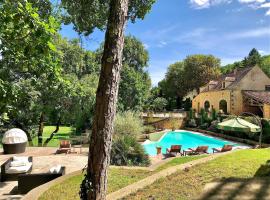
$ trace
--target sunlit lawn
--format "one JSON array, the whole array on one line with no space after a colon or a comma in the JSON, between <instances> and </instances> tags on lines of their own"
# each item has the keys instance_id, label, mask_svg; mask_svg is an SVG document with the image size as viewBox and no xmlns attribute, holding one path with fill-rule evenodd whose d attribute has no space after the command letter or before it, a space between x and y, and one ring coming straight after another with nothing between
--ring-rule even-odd
<instances>
[{"instance_id":1,"label":"sunlit lawn","mask_svg":"<svg viewBox=\"0 0 270 200\"><path fill-rule=\"evenodd\" d=\"M71 135L75 130L75 128L71 127L64 126L60 126L59 131L54 135L53 139L49 142L47 146L50 147L58 147L59 145L59 140L64 139L69 139ZM46 126L44 127L43 136L43 142L49 137L50 137L51 134L55 129L57 127L53 126ZM38 146L38 137L34 137L33 140L33 142L34 146Z\"/></svg>"},{"instance_id":2,"label":"sunlit lawn","mask_svg":"<svg viewBox=\"0 0 270 200\"><path fill-rule=\"evenodd\" d=\"M168 177L160 179L153 184L139 191L135 194L133 194L124 199L132 200L147 199L151 198L152 199L164 200L171 199L175 199L186 200L193 199L203 191L205 184L217 179L233 177L240 178L249 178L253 177L260 167L261 165L266 163L270 158L270 149L266 149L262 150L246 150L238 151L228 155L223 156L209 162L192 167L189 171L180 171Z\"/></svg>"},{"instance_id":3,"label":"sunlit lawn","mask_svg":"<svg viewBox=\"0 0 270 200\"><path fill-rule=\"evenodd\" d=\"M197 159L201 158L206 156L195 156L193 157L182 157L176 158L165 164L157 169L156 171L152 172L144 170L110 168L109 172L108 189L108 193L116 191L128 185L138 181L159 171L166 168L191 161ZM83 176L79 175L71 178L58 185L54 186L44 193L40 198L40 200L50 200L63 199L68 200L79 199L78 191L79 191L81 180L82 182Z\"/></svg>"}]
</instances>

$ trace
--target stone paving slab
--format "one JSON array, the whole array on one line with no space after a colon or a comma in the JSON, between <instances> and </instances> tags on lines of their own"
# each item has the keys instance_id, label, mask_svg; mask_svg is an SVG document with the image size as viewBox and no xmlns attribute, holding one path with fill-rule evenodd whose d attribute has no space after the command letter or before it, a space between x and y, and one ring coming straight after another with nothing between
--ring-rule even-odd
<instances>
[{"instance_id":1,"label":"stone paving slab","mask_svg":"<svg viewBox=\"0 0 270 200\"><path fill-rule=\"evenodd\" d=\"M33 168L32 173L47 172L48 172L51 167L59 164L65 166L66 168L66 174L68 174L73 173L73 172L82 170L86 165L87 163L88 157L84 155L70 154L66 155L59 154L61 155L53 155L41 156L33 157ZM14 181L10 182L6 182L2 183L0 181L0 200L19 199L24 196L22 195L14 195L13 196L12 191L16 192L17 182L18 181Z\"/></svg>"}]
</instances>

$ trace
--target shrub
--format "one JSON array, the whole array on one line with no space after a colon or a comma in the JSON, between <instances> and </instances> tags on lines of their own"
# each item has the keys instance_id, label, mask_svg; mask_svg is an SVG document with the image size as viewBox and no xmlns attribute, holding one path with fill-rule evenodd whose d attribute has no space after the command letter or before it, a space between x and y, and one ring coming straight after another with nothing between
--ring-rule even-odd
<instances>
[{"instance_id":1,"label":"shrub","mask_svg":"<svg viewBox=\"0 0 270 200\"><path fill-rule=\"evenodd\" d=\"M262 137L262 141L266 143L270 143L270 121L265 119L262 119L263 133Z\"/></svg>"},{"instance_id":2,"label":"shrub","mask_svg":"<svg viewBox=\"0 0 270 200\"><path fill-rule=\"evenodd\" d=\"M141 144L138 143L134 137L128 135L124 135L124 136L119 137L114 140L112 145L111 156L111 164L121 166L126 165L143 166L147 166L151 163L150 162L148 155L146 155L144 150Z\"/></svg>"},{"instance_id":3,"label":"shrub","mask_svg":"<svg viewBox=\"0 0 270 200\"><path fill-rule=\"evenodd\" d=\"M153 126L149 125L144 127L144 132L147 133L151 133L155 131L155 128Z\"/></svg>"},{"instance_id":4,"label":"shrub","mask_svg":"<svg viewBox=\"0 0 270 200\"><path fill-rule=\"evenodd\" d=\"M159 97L158 97L153 101L151 106L154 111L163 111L168 103L168 102L165 98Z\"/></svg>"},{"instance_id":5,"label":"shrub","mask_svg":"<svg viewBox=\"0 0 270 200\"><path fill-rule=\"evenodd\" d=\"M129 135L136 138L144 131L143 122L138 113L130 111L127 111L123 112L117 113L116 118L114 125L114 132L116 137L122 136L125 135Z\"/></svg>"}]
</instances>

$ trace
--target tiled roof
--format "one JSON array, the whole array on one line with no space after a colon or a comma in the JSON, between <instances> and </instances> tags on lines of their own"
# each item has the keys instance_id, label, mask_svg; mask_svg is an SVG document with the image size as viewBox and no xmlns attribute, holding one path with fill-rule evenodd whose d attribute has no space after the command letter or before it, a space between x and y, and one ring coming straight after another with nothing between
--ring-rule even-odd
<instances>
[{"instance_id":1,"label":"tiled roof","mask_svg":"<svg viewBox=\"0 0 270 200\"><path fill-rule=\"evenodd\" d=\"M233 81L231 82L233 83L226 88L231 88L241 81L242 79L253 67L248 67L244 68L241 68L226 74L221 75L217 80L213 80L213 82L216 82L215 86L213 86L212 85L211 90L221 90L222 88L222 84L225 80L226 79L228 81ZM205 92L209 90L206 88L201 92Z\"/></svg>"},{"instance_id":2,"label":"tiled roof","mask_svg":"<svg viewBox=\"0 0 270 200\"><path fill-rule=\"evenodd\" d=\"M266 104L270 104L270 91L243 91L244 95L245 95L258 101Z\"/></svg>"}]
</instances>

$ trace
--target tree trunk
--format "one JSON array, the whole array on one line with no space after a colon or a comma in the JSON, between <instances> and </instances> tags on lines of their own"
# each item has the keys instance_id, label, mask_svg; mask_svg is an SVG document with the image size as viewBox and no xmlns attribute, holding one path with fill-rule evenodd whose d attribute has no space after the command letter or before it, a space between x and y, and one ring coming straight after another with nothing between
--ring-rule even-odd
<instances>
[{"instance_id":1,"label":"tree trunk","mask_svg":"<svg viewBox=\"0 0 270 200\"><path fill-rule=\"evenodd\" d=\"M99 83L96 95L95 115L94 118L92 132L90 141L88 163L88 174L89 180L92 185L89 191L88 198L92 200L101 200L106 199L107 181L107 169L110 163L110 156L113 128L113 124L115 116L119 82L120 78L120 72L122 65L122 54L124 42L124 31L127 20L128 0L111 0L110 4L110 8L104 47Z\"/></svg>"},{"instance_id":2,"label":"tree trunk","mask_svg":"<svg viewBox=\"0 0 270 200\"><path fill-rule=\"evenodd\" d=\"M46 139L43 145L43 146L47 146L49 142L50 142L53 137L59 130L61 120L60 116L59 118L56 125L56 129L51 133L50 137Z\"/></svg>"},{"instance_id":3,"label":"tree trunk","mask_svg":"<svg viewBox=\"0 0 270 200\"><path fill-rule=\"evenodd\" d=\"M42 140L43 142L42 138L44 126L44 113L42 112L40 116L39 124L38 135L38 146L42 146Z\"/></svg>"}]
</instances>

